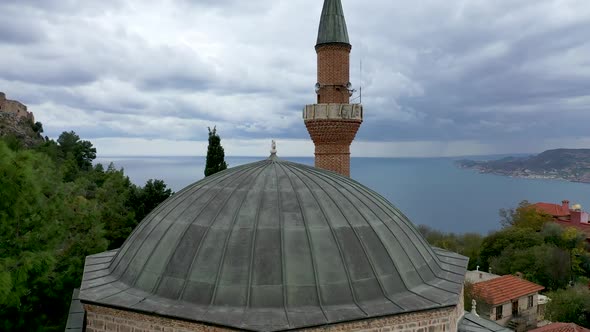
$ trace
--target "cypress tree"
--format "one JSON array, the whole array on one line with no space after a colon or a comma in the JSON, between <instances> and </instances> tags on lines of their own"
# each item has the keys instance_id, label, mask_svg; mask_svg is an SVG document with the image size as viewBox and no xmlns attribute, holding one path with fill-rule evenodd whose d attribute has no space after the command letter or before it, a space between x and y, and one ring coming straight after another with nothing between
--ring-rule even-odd
<instances>
[{"instance_id":1,"label":"cypress tree","mask_svg":"<svg viewBox=\"0 0 590 332\"><path fill-rule=\"evenodd\" d=\"M208 143L207 158L206 156L205 177L227 169L228 165L224 160L224 150L220 142L221 140L219 136L216 132L216 127L212 130L208 127L209 132Z\"/></svg>"}]
</instances>

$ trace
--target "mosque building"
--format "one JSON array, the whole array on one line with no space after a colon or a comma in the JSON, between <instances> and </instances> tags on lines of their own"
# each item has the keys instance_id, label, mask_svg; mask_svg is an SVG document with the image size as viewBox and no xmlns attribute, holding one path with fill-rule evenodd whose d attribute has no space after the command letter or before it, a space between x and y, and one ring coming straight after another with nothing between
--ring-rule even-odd
<instances>
[{"instance_id":1,"label":"mosque building","mask_svg":"<svg viewBox=\"0 0 590 332\"><path fill-rule=\"evenodd\" d=\"M466 314L463 308L463 288L468 258L430 246L404 214L379 194L349 178L350 162L350 146L363 119L362 104L350 104L349 61L351 47L340 0L325 0L317 40L318 77L316 86L317 104L304 106L304 122L315 145L315 167L289 162L278 157L273 147L270 158L217 173L189 186L165 201L141 222L121 248L87 257L79 298L82 304L77 313L85 331L117 331L121 332L156 331L184 332L193 331L402 331L425 332L458 331L506 331L474 314Z\"/></svg>"}]
</instances>

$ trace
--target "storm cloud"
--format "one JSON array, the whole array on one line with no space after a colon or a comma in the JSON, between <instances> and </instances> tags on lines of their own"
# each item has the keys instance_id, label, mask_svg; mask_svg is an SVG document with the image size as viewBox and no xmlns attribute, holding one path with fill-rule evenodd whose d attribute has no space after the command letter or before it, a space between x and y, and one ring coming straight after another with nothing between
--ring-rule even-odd
<instances>
[{"instance_id":1,"label":"storm cloud","mask_svg":"<svg viewBox=\"0 0 590 332\"><path fill-rule=\"evenodd\" d=\"M136 0L80 1L4 0L0 4L4 19L0 23L0 91L27 104L52 138L69 129L98 143L103 153L131 154L141 142L158 141L163 151L153 150L153 154L186 154L179 147L194 142L197 147L208 137L206 127L216 125L223 138L237 142L229 153L253 154L257 145L272 138L288 143L283 154L310 154L309 138L300 116L303 105L315 102L316 61L314 47L322 2L316 0L284 1L208 1L170 0L154 3ZM353 97L358 103L360 87L366 115L352 153L385 156L414 155L418 156L532 152L559 146L578 147L589 142L590 96L590 7L585 0L481 0L363 1L342 0L352 45L351 80L357 92ZM132 141L128 153L120 147ZM260 154L267 154L268 146L260 146Z\"/></svg>"}]
</instances>

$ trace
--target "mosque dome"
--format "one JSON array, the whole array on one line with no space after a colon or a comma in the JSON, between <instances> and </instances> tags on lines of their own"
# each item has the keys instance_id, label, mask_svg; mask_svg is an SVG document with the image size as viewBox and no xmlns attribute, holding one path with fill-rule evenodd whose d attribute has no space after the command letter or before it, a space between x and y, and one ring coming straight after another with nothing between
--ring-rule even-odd
<instances>
[{"instance_id":1,"label":"mosque dome","mask_svg":"<svg viewBox=\"0 0 590 332\"><path fill-rule=\"evenodd\" d=\"M467 261L465 257L429 246L411 222L395 207L380 195L349 178L332 172L282 160L273 155L269 159L229 169L206 178L180 191L159 206L141 222L120 249L87 257L80 298L83 302L195 322L253 331L274 331L324 325L390 315L457 306L460 299Z\"/></svg>"}]
</instances>

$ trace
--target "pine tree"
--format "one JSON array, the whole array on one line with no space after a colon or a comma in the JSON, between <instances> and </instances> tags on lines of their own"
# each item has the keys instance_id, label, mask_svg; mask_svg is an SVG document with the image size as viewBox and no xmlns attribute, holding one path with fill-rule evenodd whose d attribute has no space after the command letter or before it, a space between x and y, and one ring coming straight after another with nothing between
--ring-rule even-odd
<instances>
[{"instance_id":1,"label":"pine tree","mask_svg":"<svg viewBox=\"0 0 590 332\"><path fill-rule=\"evenodd\" d=\"M215 126L213 130L208 128L209 132L208 145L205 170L205 177L227 169L228 165L224 160L224 150L220 142L221 140L219 136L216 132L216 128Z\"/></svg>"}]
</instances>

